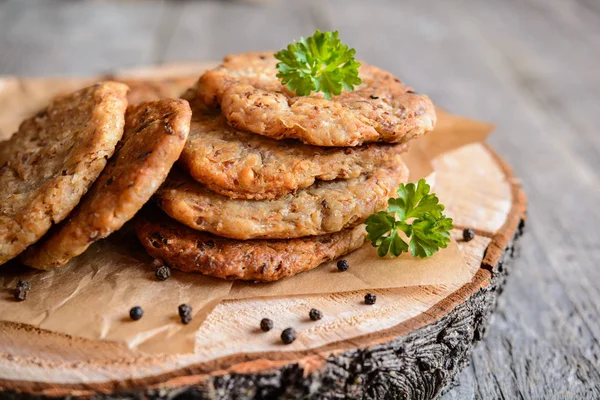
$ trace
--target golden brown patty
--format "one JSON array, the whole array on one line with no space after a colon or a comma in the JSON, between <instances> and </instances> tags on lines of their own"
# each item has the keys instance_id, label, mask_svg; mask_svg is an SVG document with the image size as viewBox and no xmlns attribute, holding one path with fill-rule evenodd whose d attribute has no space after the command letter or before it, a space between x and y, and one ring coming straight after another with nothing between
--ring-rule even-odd
<instances>
[{"instance_id":1,"label":"golden brown patty","mask_svg":"<svg viewBox=\"0 0 600 400\"><path fill-rule=\"evenodd\" d=\"M253 240L243 241L228 239L191 229L167 217L157 208L148 208L136 220L136 231L139 239L150 255L160 259L173 268L187 272L197 272L217 278L262 281L273 281L295 275L315 268L324 262L346 254L364 245L366 233L364 225L329 235L285 240Z\"/></svg>"},{"instance_id":2,"label":"golden brown patty","mask_svg":"<svg viewBox=\"0 0 600 400\"><path fill-rule=\"evenodd\" d=\"M220 106L224 115L232 126L245 130L277 139L294 138L318 146L355 146L370 142L401 143L432 130L436 121L434 106L427 96L417 94L391 74L375 67L363 64L358 72L363 84L355 87L354 91L345 91L329 100L319 93L313 93L308 96L298 96L283 86L276 76L276 60L271 53L249 53L227 56L221 66L204 74L198 82L198 97L207 105Z\"/></svg>"},{"instance_id":3,"label":"golden brown patty","mask_svg":"<svg viewBox=\"0 0 600 400\"><path fill-rule=\"evenodd\" d=\"M275 198L312 185L317 180L351 179L370 172L383 165L387 165L405 150L405 145L374 144L350 148L326 148L307 145L295 140L279 141L237 130L228 126L224 117L210 112L195 109L189 137L179 162L195 179L213 191L232 198L241 198L258 200Z\"/></svg>"},{"instance_id":4,"label":"golden brown patty","mask_svg":"<svg viewBox=\"0 0 600 400\"><path fill-rule=\"evenodd\" d=\"M398 160L395 165L380 169L370 174L347 180L329 181L319 181L314 185L274 200L246 200L232 199L213 192L202 186L180 171L174 170L157 193L157 201L161 208L171 217L195 229L234 239L284 239L332 233L361 223L371 214L386 208L388 198L394 193L400 183L407 179L408 172L405 166Z\"/></svg>"},{"instance_id":5,"label":"golden brown patty","mask_svg":"<svg viewBox=\"0 0 600 400\"><path fill-rule=\"evenodd\" d=\"M0 169L0 264L16 256L46 233L53 223L57 223L64 219L73 209L104 168L123 132L125 110L127 106L126 94L128 89L126 85L112 82L104 82L55 99L47 108L22 123L18 130L6 144L2 153L7 155L5 163Z\"/></svg>"},{"instance_id":6,"label":"golden brown patty","mask_svg":"<svg viewBox=\"0 0 600 400\"><path fill-rule=\"evenodd\" d=\"M187 102L183 100L166 99L128 107L126 118L125 133L115 153L100 176L78 206L61 225L57 226L43 241L29 248L21 257L22 263L40 269L49 269L63 265L70 259L82 253L94 242L121 228L150 198L166 178L171 168L180 155L188 135L191 116L191 111Z\"/></svg>"}]
</instances>

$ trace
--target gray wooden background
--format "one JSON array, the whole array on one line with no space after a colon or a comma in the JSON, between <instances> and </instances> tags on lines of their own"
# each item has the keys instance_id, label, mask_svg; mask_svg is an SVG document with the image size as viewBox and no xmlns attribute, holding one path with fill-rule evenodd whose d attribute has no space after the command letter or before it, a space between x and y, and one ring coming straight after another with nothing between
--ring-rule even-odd
<instances>
[{"instance_id":1,"label":"gray wooden background","mask_svg":"<svg viewBox=\"0 0 600 400\"><path fill-rule=\"evenodd\" d=\"M471 366L460 376L460 385L445 395L443 399L600 399L600 129L600 0L406 0L355 1L351 0L281 0L245 2L221 1L0 1L0 73L27 76L84 75L107 72L119 68L183 60L215 60L230 52L281 48L296 37L311 35L315 28L340 31L343 40L358 50L358 56L393 72L452 112L493 122L498 127L490 142L510 162L522 180L530 201L528 233L523 242L522 257L508 285L485 341L473 353Z\"/></svg>"}]
</instances>

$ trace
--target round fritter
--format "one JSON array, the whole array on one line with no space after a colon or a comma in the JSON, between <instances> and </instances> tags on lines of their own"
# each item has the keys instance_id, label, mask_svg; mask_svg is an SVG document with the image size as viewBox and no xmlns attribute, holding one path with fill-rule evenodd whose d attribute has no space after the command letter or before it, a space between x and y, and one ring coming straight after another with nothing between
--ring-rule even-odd
<instances>
[{"instance_id":1,"label":"round fritter","mask_svg":"<svg viewBox=\"0 0 600 400\"><path fill-rule=\"evenodd\" d=\"M244 241L229 239L193 230L167 217L155 208L149 208L136 219L136 230L138 238L151 256L162 260L171 267L186 272L197 272L217 278L247 280L269 282L292 276L315 268L325 262L356 250L364 244L366 233L364 224L329 235L285 240L252 240Z\"/></svg>"},{"instance_id":2,"label":"round fritter","mask_svg":"<svg viewBox=\"0 0 600 400\"><path fill-rule=\"evenodd\" d=\"M7 155L3 165L0 169L0 264L16 256L46 233L52 224L62 221L74 208L104 168L123 133L125 110L127 106L126 94L128 89L126 85L112 82L104 82L55 99L48 107L22 123L18 130L4 146L2 153Z\"/></svg>"},{"instance_id":3,"label":"round fritter","mask_svg":"<svg viewBox=\"0 0 600 400\"><path fill-rule=\"evenodd\" d=\"M394 193L400 183L407 179L408 171L404 165L398 160L395 165L380 169L370 174L347 180L329 181L319 181L314 185L274 200L247 200L231 199L209 190L179 171L174 170L161 188L157 192L157 203L171 217L195 229L234 239L284 239L332 233L361 223L370 215L386 208L388 198Z\"/></svg>"},{"instance_id":4,"label":"round fritter","mask_svg":"<svg viewBox=\"0 0 600 400\"><path fill-rule=\"evenodd\" d=\"M277 77L276 60L271 53L248 53L227 56L222 65L203 74L198 83L198 97L207 105L220 106L224 115L232 126L245 130L277 139L294 138L318 146L355 146L370 142L401 143L432 130L436 121L434 106L427 96L417 94L391 74L375 67L363 64L358 71L363 82L352 91L345 91L329 100L320 93L313 93L308 96L298 96L283 86Z\"/></svg>"},{"instance_id":5,"label":"round fritter","mask_svg":"<svg viewBox=\"0 0 600 400\"><path fill-rule=\"evenodd\" d=\"M107 166L80 203L64 222L53 229L42 241L26 250L20 260L25 264L38 269L49 269L63 265L70 259L82 253L94 242L121 228L123 224L132 218L150 198L163 182L182 151L189 132L191 113L188 103L184 100L164 99L129 107L126 114L125 133L114 155L108 162Z\"/></svg>"},{"instance_id":6,"label":"round fritter","mask_svg":"<svg viewBox=\"0 0 600 400\"><path fill-rule=\"evenodd\" d=\"M383 165L387 165L405 150L405 145L373 144L350 148L326 148L307 145L295 140L279 141L237 130L228 126L224 117L213 113L194 110L194 115L190 131L190 136L182 153L179 164L191 174L193 178L213 191L232 198L240 198L260 200L276 198L310 186L317 180L351 179L370 172Z\"/></svg>"}]
</instances>

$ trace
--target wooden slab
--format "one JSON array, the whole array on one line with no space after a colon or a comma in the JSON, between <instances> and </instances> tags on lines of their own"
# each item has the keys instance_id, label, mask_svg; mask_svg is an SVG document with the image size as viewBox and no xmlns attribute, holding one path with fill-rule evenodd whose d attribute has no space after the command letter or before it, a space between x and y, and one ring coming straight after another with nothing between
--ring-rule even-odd
<instances>
[{"instance_id":1,"label":"wooden slab","mask_svg":"<svg viewBox=\"0 0 600 400\"><path fill-rule=\"evenodd\" d=\"M481 339L515 252L516 241L521 234L525 217L525 198L518 182L504 162L487 146L478 144L466 147L439 158L435 189L458 225L453 235L459 239L463 227L474 227L479 235L470 243L458 242L473 275L472 282L461 287L451 286L420 287L374 291L378 298L376 306L364 306L362 292L273 299L258 299L225 302L216 307L197 333L195 353L176 356L149 356L108 342L85 340L16 324L0 323L0 390L7 394L47 395L52 396L160 397L182 395L201 398L307 397L332 398L435 398L465 364L473 343ZM278 338L282 327L295 326L299 339L290 346L283 346ZM276 320L276 329L268 333L258 332L258 322L266 315ZM313 307L323 310L325 318L317 323L307 321L308 310Z\"/></svg>"}]
</instances>

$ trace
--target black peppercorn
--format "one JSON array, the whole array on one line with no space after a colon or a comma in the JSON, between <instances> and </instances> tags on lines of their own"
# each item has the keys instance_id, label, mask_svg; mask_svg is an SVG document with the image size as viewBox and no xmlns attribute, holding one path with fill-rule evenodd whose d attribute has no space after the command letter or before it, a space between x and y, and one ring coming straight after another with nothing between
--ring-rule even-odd
<instances>
[{"instance_id":1,"label":"black peppercorn","mask_svg":"<svg viewBox=\"0 0 600 400\"><path fill-rule=\"evenodd\" d=\"M192 307L187 304L181 304L178 308L179 315L183 324L188 324L192 319Z\"/></svg>"},{"instance_id":2,"label":"black peppercorn","mask_svg":"<svg viewBox=\"0 0 600 400\"><path fill-rule=\"evenodd\" d=\"M313 309L310 310L309 315L309 316L312 321L316 321L322 319L323 317L323 315L321 311L313 308Z\"/></svg>"},{"instance_id":3,"label":"black peppercorn","mask_svg":"<svg viewBox=\"0 0 600 400\"><path fill-rule=\"evenodd\" d=\"M290 327L291 328L287 328L281 333L281 338L284 344L290 344L296 340L296 333L294 329Z\"/></svg>"},{"instance_id":4,"label":"black peppercorn","mask_svg":"<svg viewBox=\"0 0 600 400\"><path fill-rule=\"evenodd\" d=\"M473 229L469 228L463 230L463 240L466 242L468 242L474 239L475 235L475 233Z\"/></svg>"},{"instance_id":5,"label":"black peppercorn","mask_svg":"<svg viewBox=\"0 0 600 400\"><path fill-rule=\"evenodd\" d=\"M25 301L31 288L30 282L26 281L19 280L16 287L14 294L14 298L18 301Z\"/></svg>"},{"instance_id":6,"label":"black peppercorn","mask_svg":"<svg viewBox=\"0 0 600 400\"><path fill-rule=\"evenodd\" d=\"M267 332L273 329L274 324L272 320L268 318L263 318L260 323L260 327L262 331Z\"/></svg>"},{"instance_id":7,"label":"black peppercorn","mask_svg":"<svg viewBox=\"0 0 600 400\"><path fill-rule=\"evenodd\" d=\"M365 304L370 305L372 305L376 303L376 295L374 294L368 293L370 294L366 294L364 298Z\"/></svg>"},{"instance_id":8,"label":"black peppercorn","mask_svg":"<svg viewBox=\"0 0 600 400\"><path fill-rule=\"evenodd\" d=\"M187 314L191 314L192 310L192 308L190 305L183 303L185 304L181 304L178 308L178 311L180 316L183 316Z\"/></svg>"},{"instance_id":9,"label":"black peppercorn","mask_svg":"<svg viewBox=\"0 0 600 400\"><path fill-rule=\"evenodd\" d=\"M379 97L378 96L370 95L370 98L376 100L374 99L379 99Z\"/></svg>"},{"instance_id":10,"label":"black peppercorn","mask_svg":"<svg viewBox=\"0 0 600 400\"><path fill-rule=\"evenodd\" d=\"M143 310L141 307L137 306L131 308L129 314L131 319L135 321L136 321L142 318L143 314Z\"/></svg>"},{"instance_id":11,"label":"black peppercorn","mask_svg":"<svg viewBox=\"0 0 600 400\"><path fill-rule=\"evenodd\" d=\"M345 260L340 260L337 262L337 266L338 270L342 272L348 270L349 266L348 262Z\"/></svg>"},{"instance_id":12,"label":"black peppercorn","mask_svg":"<svg viewBox=\"0 0 600 400\"><path fill-rule=\"evenodd\" d=\"M163 281L167 280L170 277L171 273L169 266L163 265L156 270L155 276L156 276L158 280Z\"/></svg>"}]
</instances>

